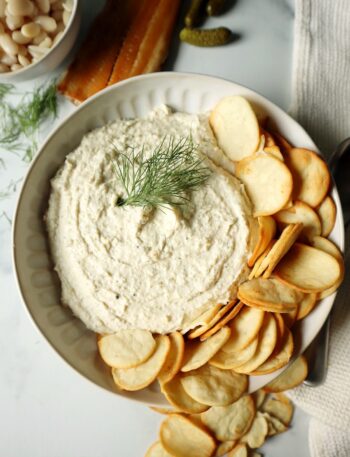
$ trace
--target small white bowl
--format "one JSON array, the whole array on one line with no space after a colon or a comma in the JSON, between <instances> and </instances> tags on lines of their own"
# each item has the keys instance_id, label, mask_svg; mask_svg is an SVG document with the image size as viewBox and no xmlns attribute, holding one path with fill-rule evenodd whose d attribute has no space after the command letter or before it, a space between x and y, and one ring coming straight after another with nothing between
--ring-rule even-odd
<instances>
[{"instance_id":1,"label":"small white bowl","mask_svg":"<svg viewBox=\"0 0 350 457\"><path fill-rule=\"evenodd\" d=\"M74 0L72 14L61 38L48 52L42 59L35 63L16 71L4 73L0 73L0 82L16 83L36 78L42 75L45 75L58 67L71 51L76 41L80 26L81 15L80 0Z\"/></svg>"},{"instance_id":2,"label":"small white bowl","mask_svg":"<svg viewBox=\"0 0 350 457\"><path fill-rule=\"evenodd\" d=\"M142 117L159 104L165 103L180 111L195 113L208 112L223 97L229 95L242 95L265 111L280 133L297 146L317 150L313 141L299 124L274 104L255 92L232 82L204 75L164 72L135 77L112 86L90 98L61 123L51 134L43 145L33 161L22 186L13 225L13 259L19 290L28 312L36 326L49 343L71 367L98 386L127 398L151 404L167 404L155 384L138 392L119 391L114 384L109 370L98 355L95 334L87 329L81 321L74 317L70 310L60 304L60 283L52 265L45 226L43 218L47 208L50 191L50 180L65 161L66 155L78 146L83 136L93 129L119 118ZM329 314L336 294L335 293L320 302L310 315L297 324L299 336L295 355L302 353L317 334ZM336 223L330 238L344 251L344 232L341 205L335 185L332 190L332 195L337 207ZM279 374L280 370L269 375L251 377L249 390L253 391L263 386Z\"/></svg>"}]
</instances>

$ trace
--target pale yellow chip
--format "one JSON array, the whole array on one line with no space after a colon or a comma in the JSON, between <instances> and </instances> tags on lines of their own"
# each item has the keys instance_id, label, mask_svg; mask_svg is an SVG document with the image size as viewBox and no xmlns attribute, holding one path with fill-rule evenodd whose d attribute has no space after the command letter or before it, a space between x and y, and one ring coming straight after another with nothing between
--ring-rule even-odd
<instances>
[{"instance_id":1,"label":"pale yellow chip","mask_svg":"<svg viewBox=\"0 0 350 457\"><path fill-rule=\"evenodd\" d=\"M231 335L229 339L221 349L222 351L230 353L239 351L247 347L256 337L263 323L264 317L264 311L255 308L251 308L244 306L239 313L230 324L231 331Z\"/></svg>"},{"instance_id":2,"label":"pale yellow chip","mask_svg":"<svg viewBox=\"0 0 350 457\"><path fill-rule=\"evenodd\" d=\"M160 441L165 450L173 456L180 457L188 456L195 457L211 457L215 450L216 446L215 441L212 436L201 428L197 426L189 419L179 414L171 414L162 423L160 427Z\"/></svg>"},{"instance_id":3,"label":"pale yellow chip","mask_svg":"<svg viewBox=\"0 0 350 457\"><path fill-rule=\"evenodd\" d=\"M182 334L178 332L174 332L169 335L170 341L170 349L165 362L158 376L158 378L161 383L165 383L170 381L177 374L181 367L183 361L184 351L185 346L184 341Z\"/></svg>"},{"instance_id":4,"label":"pale yellow chip","mask_svg":"<svg viewBox=\"0 0 350 457\"><path fill-rule=\"evenodd\" d=\"M251 106L247 100L239 95L222 98L212 111L209 120L217 140L220 147L231 160L238 161L254 153L258 146L260 138L260 128L255 114Z\"/></svg>"},{"instance_id":5,"label":"pale yellow chip","mask_svg":"<svg viewBox=\"0 0 350 457\"><path fill-rule=\"evenodd\" d=\"M331 255L325 252L307 245L299 243L295 243L289 251L284 257L275 269L274 274L283 282L288 285L306 293L319 292L328 289L336 284L341 276L341 263Z\"/></svg>"},{"instance_id":6,"label":"pale yellow chip","mask_svg":"<svg viewBox=\"0 0 350 457\"><path fill-rule=\"evenodd\" d=\"M208 330L202 335L201 335L199 340L204 341L211 337L221 329L227 324L234 319L234 318L240 311L243 307L244 306L242 303L238 302L233 309L232 309L227 313L212 327Z\"/></svg>"},{"instance_id":7,"label":"pale yellow chip","mask_svg":"<svg viewBox=\"0 0 350 457\"><path fill-rule=\"evenodd\" d=\"M189 342L186 344L185 353L181 370L182 372L186 372L197 369L207 363L220 349L226 342L230 338L231 331L229 327L223 327L214 335L204 341L205 342L195 341Z\"/></svg>"},{"instance_id":8,"label":"pale yellow chip","mask_svg":"<svg viewBox=\"0 0 350 457\"><path fill-rule=\"evenodd\" d=\"M273 145L269 146L265 146L264 151L271 154L275 157L283 162L284 160L284 159L279 147L276 145Z\"/></svg>"},{"instance_id":9,"label":"pale yellow chip","mask_svg":"<svg viewBox=\"0 0 350 457\"><path fill-rule=\"evenodd\" d=\"M259 389L252 394L255 401L256 409L260 409L260 408L264 402L267 394L261 389Z\"/></svg>"},{"instance_id":10,"label":"pale yellow chip","mask_svg":"<svg viewBox=\"0 0 350 457\"><path fill-rule=\"evenodd\" d=\"M324 237L327 237L332 231L335 225L337 209L332 197L327 196L321 203L316 210L321 222L322 229L320 234Z\"/></svg>"},{"instance_id":11,"label":"pale yellow chip","mask_svg":"<svg viewBox=\"0 0 350 457\"><path fill-rule=\"evenodd\" d=\"M195 414L203 412L207 410L208 406L200 403L196 401L191 397L187 394L182 385L179 375L176 375L173 379L165 384L160 384L162 393L163 393L170 404L178 410L190 414Z\"/></svg>"},{"instance_id":12,"label":"pale yellow chip","mask_svg":"<svg viewBox=\"0 0 350 457\"><path fill-rule=\"evenodd\" d=\"M263 276L263 278L268 279L279 262L288 251L295 242L300 234L303 228L303 223L298 223L296 224L290 224L285 227L282 232L279 238L273 245L261 263L259 267L256 272L255 277Z\"/></svg>"},{"instance_id":13,"label":"pale yellow chip","mask_svg":"<svg viewBox=\"0 0 350 457\"><path fill-rule=\"evenodd\" d=\"M311 246L326 252L334 257L338 260L342 262L343 262L343 258L342 254L339 249L333 242L326 238L321 236L314 236L309 242Z\"/></svg>"},{"instance_id":14,"label":"pale yellow chip","mask_svg":"<svg viewBox=\"0 0 350 457\"><path fill-rule=\"evenodd\" d=\"M253 279L260 276L257 273L260 268L260 266L263 261L270 251L274 245L276 241L277 240L271 240L267 247L263 253L263 254L259 256L259 257L256 261L248 277L249 280Z\"/></svg>"},{"instance_id":15,"label":"pale yellow chip","mask_svg":"<svg viewBox=\"0 0 350 457\"><path fill-rule=\"evenodd\" d=\"M303 299L302 300L298 305L298 309L296 317L296 320L300 320L306 317L314 308L317 302L317 294L315 293L311 293L309 294L305 294Z\"/></svg>"},{"instance_id":16,"label":"pale yellow chip","mask_svg":"<svg viewBox=\"0 0 350 457\"><path fill-rule=\"evenodd\" d=\"M249 395L245 395L233 404L225 407L213 407L201 415L203 423L214 433L217 439L221 441L236 440L243 436L250 427L255 415L255 406L253 398Z\"/></svg>"},{"instance_id":17,"label":"pale yellow chip","mask_svg":"<svg viewBox=\"0 0 350 457\"><path fill-rule=\"evenodd\" d=\"M229 452L227 457L248 457L248 449L245 443L240 443L237 445Z\"/></svg>"},{"instance_id":18,"label":"pale yellow chip","mask_svg":"<svg viewBox=\"0 0 350 457\"><path fill-rule=\"evenodd\" d=\"M150 385L157 377L165 362L170 349L170 341L167 335L161 335L156 338L156 349L149 359L136 367L128 368L112 368L112 375L114 381L119 388L130 391L135 391L140 390Z\"/></svg>"},{"instance_id":19,"label":"pale yellow chip","mask_svg":"<svg viewBox=\"0 0 350 457\"><path fill-rule=\"evenodd\" d=\"M252 372L251 371L250 375L262 375L271 373L287 365L289 362L293 353L294 345L293 338L292 334L288 328L285 329L282 342L278 349L271 354L268 359Z\"/></svg>"},{"instance_id":20,"label":"pale yellow chip","mask_svg":"<svg viewBox=\"0 0 350 457\"><path fill-rule=\"evenodd\" d=\"M223 369L234 369L247 362L253 357L257 349L258 345L258 336L253 341L248 344L244 349L239 350L235 352L225 352L221 350L209 361L209 364L217 367Z\"/></svg>"},{"instance_id":21,"label":"pale yellow chip","mask_svg":"<svg viewBox=\"0 0 350 457\"><path fill-rule=\"evenodd\" d=\"M268 425L268 436L273 436L287 431L288 427L282 422L277 418L267 413L263 413L263 414L267 421Z\"/></svg>"},{"instance_id":22,"label":"pale yellow chip","mask_svg":"<svg viewBox=\"0 0 350 457\"><path fill-rule=\"evenodd\" d=\"M282 392L293 388L297 386L303 382L307 376L308 370L307 362L304 356L299 356L296 360L287 367L279 376L264 387L265 392Z\"/></svg>"},{"instance_id":23,"label":"pale yellow chip","mask_svg":"<svg viewBox=\"0 0 350 457\"><path fill-rule=\"evenodd\" d=\"M270 313L266 313L264 317L264 322L260 330L259 335L258 347L253 357L248 361L244 364L234 369L236 372L249 374L258 368L262 364L267 360L274 350L277 340L277 325L275 320Z\"/></svg>"},{"instance_id":24,"label":"pale yellow chip","mask_svg":"<svg viewBox=\"0 0 350 457\"><path fill-rule=\"evenodd\" d=\"M209 330L224 316L229 312L236 306L237 300L233 300L226 305L220 305L216 312L212 314L210 319L207 320L207 322L191 331L187 336L190 339L194 339L199 337L205 333Z\"/></svg>"},{"instance_id":25,"label":"pale yellow chip","mask_svg":"<svg viewBox=\"0 0 350 457\"><path fill-rule=\"evenodd\" d=\"M231 370L223 370L210 365L206 365L184 375L181 379L182 386L188 395L198 402L210 406L226 406L232 403L242 396L246 390L248 385L248 378L244 375L240 375Z\"/></svg>"},{"instance_id":26,"label":"pale yellow chip","mask_svg":"<svg viewBox=\"0 0 350 457\"><path fill-rule=\"evenodd\" d=\"M222 304L217 304L212 307L203 313L201 314L189 323L185 323L182 331L182 335L188 332L190 333L186 336L190 338L191 338L191 334L195 332L200 330L200 329L208 324L222 308ZM205 329L203 332L204 333Z\"/></svg>"},{"instance_id":27,"label":"pale yellow chip","mask_svg":"<svg viewBox=\"0 0 350 457\"><path fill-rule=\"evenodd\" d=\"M253 267L256 261L266 249L268 247L276 232L276 223L274 219L270 216L260 216L257 218L258 222L258 234L256 243L253 251L251 256L248 261L248 266Z\"/></svg>"},{"instance_id":28,"label":"pale yellow chip","mask_svg":"<svg viewBox=\"0 0 350 457\"><path fill-rule=\"evenodd\" d=\"M281 210L287 203L291 195L293 184L291 173L285 164L275 157L268 153L259 153L242 160L237 164L236 171L236 175L244 184L248 195L252 201L255 217L274 214Z\"/></svg>"},{"instance_id":29,"label":"pale yellow chip","mask_svg":"<svg viewBox=\"0 0 350 457\"><path fill-rule=\"evenodd\" d=\"M171 454L170 454L165 450L160 441L157 441L148 449L145 455L145 457L171 457Z\"/></svg>"},{"instance_id":30,"label":"pale yellow chip","mask_svg":"<svg viewBox=\"0 0 350 457\"><path fill-rule=\"evenodd\" d=\"M289 426L292 419L293 413L293 405L289 399L283 393L277 393L275 398L271 397L267 398L264 402L260 411L268 413L272 416L280 420L284 425Z\"/></svg>"},{"instance_id":31,"label":"pale yellow chip","mask_svg":"<svg viewBox=\"0 0 350 457\"><path fill-rule=\"evenodd\" d=\"M223 457L236 446L237 442L238 441L231 441L233 440L229 441L220 442L217 447L215 452L214 457Z\"/></svg>"},{"instance_id":32,"label":"pale yellow chip","mask_svg":"<svg viewBox=\"0 0 350 457\"><path fill-rule=\"evenodd\" d=\"M308 240L313 237L321 234L321 222L316 212L310 206L305 203L301 201L295 201L293 205L287 209L283 209L274 215L274 217L277 222L281 230L288 224L292 224L303 223L303 228L300 234L300 238L304 240Z\"/></svg>"},{"instance_id":33,"label":"pale yellow chip","mask_svg":"<svg viewBox=\"0 0 350 457\"><path fill-rule=\"evenodd\" d=\"M259 306L266 311L277 312L286 312L294 310L303 297L303 294L274 278L265 279L261 278L255 278L240 285L237 294L240 300L245 304Z\"/></svg>"},{"instance_id":34,"label":"pale yellow chip","mask_svg":"<svg viewBox=\"0 0 350 457\"><path fill-rule=\"evenodd\" d=\"M160 414L165 415L171 414L177 412L179 412L171 408L167 408L155 406L150 406L150 409Z\"/></svg>"},{"instance_id":35,"label":"pale yellow chip","mask_svg":"<svg viewBox=\"0 0 350 457\"><path fill-rule=\"evenodd\" d=\"M240 438L240 441L247 444L251 449L255 449L263 445L266 437L268 433L268 424L263 414L259 411L257 411L256 415L252 424L250 428L246 434Z\"/></svg>"},{"instance_id":36,"label":"pale yellow chip","mask_svg":"<svg viewBox=\"0 0 350 457\"><path fill-rule=\"evenodd\" d=\"M284 151L284 158L286 163L292 174L294 183L293 192L293 200L300 200L306 203L312 207L317 207L325 197L328 191L330 183L330 174L326 162L314 152L306 149L298 148L294 148Z\"/></svg>"},{"instance_id":37,"label":"pale yellow chip","mask_svg":"<svg viewBox=\"0 0 350 457\"><path fill-rule=\"evenodd\" d=\"M338 280L331 288L324 290L318 294L318 299L320 300L332 294L337 291L338 287L339 288L343 281L345 273L344 262L339 262L340 272L341 270L340 276Z\"/></svg>"},{"instance_id":38,"label":"pale yellow chip","mask_svg":"<svg viewBox=\"0 0 350 457\"><path fill-rule=\"evenodd\" d=\"M120 330L116 333L109 335L104 335L99 338L97 343L100 354L105 363L110 366L116 368L130 368L139 365L148 359L152 355L156 348L156 343L150 331L135 329L137 330Z\"/></svg>"}]
</instances>

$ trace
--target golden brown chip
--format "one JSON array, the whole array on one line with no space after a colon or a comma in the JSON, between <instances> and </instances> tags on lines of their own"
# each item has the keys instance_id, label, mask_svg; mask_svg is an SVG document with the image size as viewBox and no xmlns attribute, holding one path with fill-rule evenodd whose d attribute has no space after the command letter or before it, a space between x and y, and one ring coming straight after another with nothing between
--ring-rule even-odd
<instances>
[{"instance_id":1,"label":"golden brown chip","mask_svg":"<svg viewBox=\"0 0 350 457\"><path fill-rule=\"evenodd\" d=\"M197 331L200 331L201 328L206 326L216 315L222 308L222 304L217 304L212 307L203 313L198 316L194 319L190 319L190 323L185 323L183 327L182 334L189 332L190 333L186 336L190 338L191 338L191 334ZM194 338L196 337L195 335Z\"/></svg>"},{"instance_id":2,"label":"golden brown chip","mask_svg":"<svg viewBox=\"0 0 350 457\"><path fill-rule=\"evenodd\" d=\"M179 412L171 408L167 408L155 406L150 406L150 409L160 414L167 415L167 414L171 414L177 412Z\"/></svg>"},{"instance_id":3,"label":"golden brown chip","mask_svg":"<svg viewBox=\"0 0 350 457\"><path fill-rule=\"evenodd\" d=\"M339 249L333 242L326 238L321 236L314 236L310 241L310 245L325 252L326 252L334 257L338 260L342 262L343 262L343 258L342 254Z\"/></svg>"},{"instance_id":4,"label":"golden brown chip","mask_svg":"<svg viewBox=\"0 0 350 457\"><path fill-rule=\"evenodd\" d=\"M257 336L263 324L264 316L264 311L255 308L243 307L238 314L230 324L231 332L231 336L229 339L221 349L224 352L237 352L247 347Z\"/></svg>"},{"instance_id":5,"label":"golden brown chip","mask_svg":"<svg viewBox=\"0 0 350 457\"><path fill-rule=\"evenodd\" d=\"M169 403L173 406L178 410L190 414L195 414L203 412L207 410L208 406L200 403L196 401L191 397L187 394L182 385L179 375L176 375L173 379L165 384L160 384L162 393L164 394Z\"/></svg>"},{"instance_id":6,"label":"golden brown chip","mask_svg":"<svg viewBox=\"0 0 350 457\"><path fill-rule=\"evenodd\" d=\"M274 274L283 282L288 285L306 293L319 292L328 289L336 284L341 275L341 263L332 256L325 252L307 245L299 243L295 243L289 251L284 257L275 269Z\"/></svg>"},{"instance_id":7,"label":"golden brown chip","mask_svg":"<svg viewBox=\"0 0 350 457\"><path fill-rule=\"evenodd\" d=\"M276 223L274 219L270 216L261 216L257 218L258 222L258 235L256 243L252 254L248 261L248 266L253 267L256 261L269 245L274 236L276 232Z\"/></svg>"},{"instance_id":8,"label":"golden brown chip","mask_svg":"<svg viewBox=\"0 0 350 457\"><path fill-rule=\"evenodd\" d=\"M343 281L345 273L344 264L344 262L339 262L340 272L340 276L338 280L331 288L324 290L323 291L319 293L317 298L320 300L332 294L337 291L338 287L339 288Z\"/></svg>"},{"instance_id":9,"label":"golden brown chip","mask_svg":"<svg viewBox=\"0 0 350 457\"><path fill-rule=\"evenodd\" d=\"M233 309L235 309L236 303L237 305L237 300L233 300L226 305L221 305L206 323L197 328L196 328L190 332L187 336L190 339L194 339L202 335L208 331L229 312Z\"/></svg>"},{"instance_id":10,"label":"golden brown chip","mask_svg":"<svg viewBox=\"0 0 350 457\"><path fill-rule=\"evenodd\" d=\"M255 416L255 406L253 398L249 395L245 395L233 404L225 407L213 407L201 415L203 423L214 433L217 439L221 441L236 440L243 436L249 428Z\"/></svg>"},{"instance_id":11,"label":"golden brown chip","mask_svg":"<svg viewBox=\"0 0 350 457\"><path fill-rule=\"evenodd\" d=\"M312 207L317 207L325 197L328 191L330 183L330 174L327 166L323 159L314 152L306 149L298 148L293 148L284 151L284 159L293 176L293 200L300 200L306 203Z\"/></svg>"},{"instance_id":12,"label":"golden brown chip","mask_svg":"<svg viewBox=\"0 0 350 457\"><path fill-rule=\"evenodd\" d=\"M182 386L188 395L198 402L204 404L211 406L225 406L232 403L242 396L246 390L248 385L248 381L247 377L238 374L231 370L222 370L216 367L209 365L205 365L184 375L181 379Z\"/></svg>"},{"instance_id":13,"label":"golden brown chip","mask_svg":"<svg viewBox=\"0 0 350 457\"><path fill-rule=\"evenodd\" d=\"M293 388L302 383L305 379L307 375L308 371L307 361L304 356L299 356L296 360L289 365L280 375L264 387L265 392L282 392Z\"/></svg>"},{"instance_id":14,"label":"golden brown chip","mask_svg":"<svg viewBox=\"0 0 350 457\"><path fill-rule=\"evenodd\" d=\"M291 207L282 210L275 214L274 217L277 222L281 230L288 224L302 223L303 227L299 236L301 239L308 240L313 237L321 234L321 222L316 212L310 206L305 203L301 201L295 201Z\"/></svg>"},{"instance_id":15,"label":"golden brown chip","mask_svg":"<svg viewBox=\"0 0 350 457\"><path fill-rule=\"evenodd\" d=\"M130 391L135 391L143 389L152 383L157 377L165 362L168 353L170 349L170 341L167 335L161 335L156 338L156 349L149 359L136 367L128 368L112 368L112 375L114 381L119 388Z\"/></svg>"},{"instance_id":16,"label":"golden brown chip","mask_svg":"<svg viewBox=\"0 0 350 457\"><path fill-rule=\"evenodd\" d=\"M272 134L276 142L276 143L280 148L283 153L287 150L293 149L292 148L292 146L282 135L275 131L271 131L270 134Z\"/></svg>"},{"instance_id":17,"label":"golden brown chip","mask_svg":"<svg viewBox=\"0 0 350 457\"><path fill-rule=\"evenodd\" d=\"M237 445L229 452L227 457L248 457L248 449L245 443L240 443Z\"/></svg>"},{"instance_id":18,"label":"golden brown chip","mask_svg":"<svg viewBox=\"0 0 350 457\"><path fill-rule=\"evenodd\" d=\"M100 354L105 363L110 366L116 368L130 368L139 365L147 360L152 355L156 348L156 342L150 331L135 329L137 330L120 330L116 333L109 335L104 335L99 338L97 343Z\"/></svg>"},{"instance_id":19,"label":"golden brown chip","mask_svg":"<svg viewBox=\"0 0 350 457\"><path fill-rule=\"evenodd\" d=\"M259 389L253 393L253 397L255 401L256 409L260 409L260 408L263 403L265 399L267 394L261 389Z\"/></svg>"},{"instance_id":20,"label":"golden brown chip","mask_svg":"<svg viewBox=\"0 0 350 457\"><path fill-rule=\"evenodd\" d=\"M317 294L315 293L311 293L309 294L305 294L304 297L298 306L298 311L296 316L296 320L300 320L306 317L314 308L317 302Z\"/></svg>"},{"instance_id":21,"label":"golden brown chip","mask_svg":"<svg viewBox=\"0 0 350 457\"><path fill-rule=\"evenodd\" d=\"M290 329L294 324L296 320L299 308L299 303L297 307L294 310L287 313L282 313L281 316L284 321L285 325Z\"/></svg>"},{"instance_id":22,"label":"golden brown chip","mask_svg":"<svg viewBox=\"0 0 350 457\"><path fill-rule=\"evenodd\" d=\"M265 140L265 147L272 147L276 145L276 143L274 137L265 129L261 128L261 134L264 136Z\"/></svg>"},{"instance_id":23,"label":"golden brown chip","mask_svg":"<svg viewBox=\"0 0 350 457\"><path fill-rule=\"evenodd\" d=\"M177 374L181 367L183 359L185 346L184 341L182 334L178 332L174 332L169 335L170 341L170 349L165 362L158 376L159 381L163 384L170 381Z\"/></svg>"},{"instance_id":24,"label":"golden brown chip","mask_svg":"<svg viewBox=\"0 0 350 457\"><path fill-rule=\"evenodd\" d=\"M170 414L162 423L160 429L160 441L165 450L173 456L182 457L186 456L199 457L211 457L216 447L215 442L212 436L201 428L197 426L187 418L178 414Z\"/></svg>"},{"instance_id":25,"label":"golden brown chip","mask_svg":"<svg viewBox=\"0 0 350 457\"><path fill-rule=\"evenodd\" d=\"M263 325L260 330L259 335L258 347L253 357L244 364L234 369L236 372L249 374L255 370L263 363L267 360L274 350L277 340L277 325L275 320L270 313L265 313Z\"/></svg>"},{"instance_id":26,"label":"golden brown chip","mask_svg":"<svg viewBox=\"0 0 350 457\"><path fill-rule=\"evenodd\" d=\"M326 238L332 231L335 224L336 218L337 209L332 197L328 196L321 202L316 211L321 221L322 230L321 231L321 235Z\"/></svg>"},{"instance_id":27,"label":"golden brown chip","mask_svg":"<svg viewBox=\"0 0 350 457\"><path fill-rule=\"evenodd\" d=\"M214 457L223 457L230 451L234 448L237 443L237 441L231 441L225 441L218 444Z\"/></svg>"},{"instance_id":28,"label":"golden brown chip","mask_svg":"<svg viewBox=\"0 0 350 457\"><path fill-rule=\"evenodd\" d=\"M229 352L219 351L209 362L209 364L222 369L234 369L247 362L253 357L256 351L258 344L258 337L257 337L243 349L239 350L235 352Z\"/></svg>"},{"instance_id":29,"label":"golden brown chip","mask_svg":"<svg viewBox=\"0 0 350 457\"><path fill-rule=\"evenodd\" d=\"M261 411L267 413L276 418L280 420L284 425L289 426L293 415L293 406L290 400L284 394L280 393L275 395L275 398L271 397L267 398L261 407Z\"/></svg>"},{"instance_id":30,"label":"golden brown chip","mask_svg":"<svg viewBox=\"0 0 350 457\"><path fill-rule=\"evenodd\" d=\"M263 414L267 421L268 425L268 436L274 436L274 435L282 433L288 430L288 427L282 422L277 418L267 413L263 413Z\"/></svg>"},{"instance_id":31,"label":"golden brown chip","mask_svg":"<svg viewBox=\"0 0 350 457\"><path fill-rule=\"evenodd\" d=\"M276 145L273 145L269 146L265 146L264 151L271 154L275 157L283 162L284 160L284 159L279 147Z\"/></svg>"},{"instance_id":32,"label":"golden brown chip","mask_svg":"<svg viewBox=\"0 0 350 457\"><path fill-rule=\"evenodd\" d=\"M237 164L236 171L236 175L244 184L248 195L253 204L255 217L274 214L282 209L288 201L291 195L293 184L291 173L285 164L275 157L267 153L259 153L246 158L242 160Z\"/></svg>"},{"instance_id":33,"label":"golden brown chip","mask_svg":"<svg viewBox=\"0 0 350 457\"><path fill-rule=\"evenodd\" d=\"M227 341L230 337L231 331L229 327L223 327L214 335L207 339L203 342L197 341L188 342L186 345L184 358L183 363L181 370L182 372L186 372L197 369L207 363L220 349Z\"/></svg>"},{"instance_id":34,"label":"golden brown chip","mask_svg":"<svg viewBox=\"0 0 350 457\"><path fill-rule=\"evenodd\" d=\"M247 444L251 449L255 449L263 445L268 432L268 424L263 414L259 411L257 411L256 415L252 424L249 430L245 435L241 437L240 441Z\"/></svg>"},{"instance_id":35,"label":"golden brown chip","mask_svg":"<svg viewBox=\"0 0 350 457\"><path fill-rule=\"evenodd\" d=\"M274 245L276 241L277 240L271 240L264 252L259 257L256 261L248 277L249 280L253 279L260 276L257 273L260 267L260 266L264 259L268 254Z\"/></svg>"},{"instance_id":36,"label":"golden brown chip","mask_svg":"<svg viewBox=\"0 0 350 457\"><path fill-rule=\"evenodd\" d=\"M211 337L221 329L228 323L233 320L235 316L239 313L243 306L243 304L239 302L238 302L233 309L222 317L215 325L208 330L202 335L201 335L199 340L204 341Z\"/></svg>"},{"instance_id":37,"label":"golden brown chip","mask_svg":"<svg viewBox=\"0 0 350 457\"><path fill-rule=\"evenodd\" d=\"M237 294L240 300L250 306L256 305L267 311L278 312L288 312L294 310L303 297L303 294L273 278L266 279L260 278L255 278L240 285Z\"/></svg>"},{"instance_id":38,"label":"golden brown chip","mask_svg":"<svg viewBox=\"0 0 350 457\"><path fill-rule=\"evenodd\" d=\"M164 448L161 443L161 442L158 441L154 443L153 444L147 451L145 455L145 457L171 457L171 453L170 455Z\"/></svg>"}]
</instances>

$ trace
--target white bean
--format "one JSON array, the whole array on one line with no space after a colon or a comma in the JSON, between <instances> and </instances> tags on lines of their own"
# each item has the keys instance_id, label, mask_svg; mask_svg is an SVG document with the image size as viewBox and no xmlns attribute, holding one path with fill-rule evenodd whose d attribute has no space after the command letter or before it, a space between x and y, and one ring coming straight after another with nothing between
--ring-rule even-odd
<instances>
[{"instance_id":1,"label":"white bean","mask_svg":"<svg viewBox=\"0 0 350 457\"><path fill-rule=\"evenodd\" d=\"M23 25L21 29L22 34L27 37L32 38L36 37L40 33L41 29L40 25L36 23L32 22L30 22L28 23Z\"/></svg>"},{"instance_id":2,"label":"white bean","mask_svg":"<svg viewBox=\"0 0 350 457\"><path fill-rule=\"evenodd\" d=\"M49 13L50 9L50 1L48 0L36 0L36 3L41 12L45 14Z\"/></svg>"},{"instance_id":3,"label":"white bean","mask_svg":"<svg viewBox=\"0 0 350 457\"><path fill-rule=\"evenodd\" d=\"M73 0L65 0L62 5L63 5L64 10L65 10L71 13L73 9Z\"/></svg>"},{"instance_id":4,"label":"white bean","mask_svg":"<svg viewBox=\"0 0 350 457\"><path fill-rule=\"evenodd\" d=\"M1 33L3 34L0 34L0 47L4 50L6 54L11 55L16 55L18 52L18 45L12 40L11 36L5 33Z\"/></svg>"},{"instance_id":5,"label":"white bean","mask_svg":"<svg viewBox=\"0 0 350 457\"><path fill-rule=\"evenodd\" d=\"M50 48L52 45L52 40L51 38L47 36L39 45L40 48Z\"/></svg>"},{"instance_id":6,"label":"white bean","mask_svg":"<svg viewBox=\"0 0 350 457\"><path fill-rule=\"evenodd\" d=\"M31 56L35 59L40 59L48 52L48 48L40 48L39 46L29 45L28 48L28 50Z\"/></svg>"},{"instance_id":7,"label":"white bean","mask_svg":"<svg viewBox=\"0 0 350 457\"><path fill-rule=\"evenodd\" d=\"M10 66L16 63L17 63L17 58L18 57L5 54L1 59L1 62L6 65Z\"/></svg>"},{"instance_id":8,"label":"white bean","mask_svg":"<svg viewBox=\"0 0 350 457\"><path fill-rule=\"evenodd\" d=\"M26 57L22 55L18 55L18 60L20 64L24 67L28 66L31 63L29 59Z\"/></svg>"},{"instance_id":9,"label":"white bean","mask_svg":"<svg viewBox=\"0 0 350 457\"><path fill-rule=\"evenodd\" d=\"M18 64L13 64L11 67L11 71L14 71L19 70L23 68L22 65Z\"/></svg>"},{"instance_id":10,"label":"white bean","mask_svg":"<svg viewBox=\"0 0 350 457\"><path fill-rule=\"evenodd\" d=\"M38 45L48 36L46 32L42 31L38 36L33 39L33 43L34 45Z\"/></svg>"},{"instance_id":11,"label":"white bean","mask_svg":"<svg viewBox=\"0 0 350 457\"><path fill-rule=\"evenodd\" d=\"M18 57L19 55L23 56L26 56L28 54L27 47L23 45L20 45L19 48L18 53Z\"/></svg>"},{"instance_id":12,"label":"white bean","mask_svg":"<svg viewBox=\"0 0 350 457\"><path fill-rule=\"evenodd\" d=\"M11 31L13 31L19 28L24 24L24 20L23 16L18 16L8 15L6 18L6 23L8 27Z\"/></svg>"},{"instance_id":13,"label":"white bean","mask_svg":"<svg viewBox=\"0 0 350 457\"><path fill-rule=\"evenodd\" d=\"M0 17L3 18L5 17L6 1L7 0L0 0Z\"/></svg>"},{"instance_id":14,"label":"white bean","mask_svg":"<svg viewBox=\"0 0 350 457\"><path fill-rule=\"evenodd\" d=\"M55 45L62 37L64 33L63 31L60 31L55 37L53 41L53 45Z\"/></svg>"},{"instance_id":15,"label":"white bean","mask_svg":"<svg viewBox=\"0 0 350 457\"><path fill-rule=\"evenodd\" d=\"M12 34L12 39L17 43L22 45L30 43L32 39L23 35L21 31L14 31Z\"/></svg>"},{"instance_id":16,"label":"white bean","mask_svg":"<svg viewBox=\"0 0 350 457\"><path fill-rule=\"evenodd\" d=\"M68 23L71 15L71 12L69 12L65 10L64 9L63 16L63 22L66 27Z\"/></svg>"},{"instance_id":17,"label":"white bean","mask_svg":"<svg viewBox=\"0 0 350 457\"><path fill-rule=\"evenodd\" d=\"M37 16L35 19L35 23L39 24L42 28L44 30L47 32L51 33L55 31L57 29L57 25L56 20L49 16Z\"/></svg>"},{"instance_id":18,"label":"white bean","mask_svg":"<svg viewBox=\"0 0 350 457\"><path fill-rule=\"evenodd\" d=\"M10 14L16 16L28 16L32 14L34 8L34 4L29 0L8 0L8 9Z\"/></svg>"},{"instance_id":19,"label":"white bean","mask_svg":"<svg viewBox=\"0 0 350 457\"><path fill-rule=\"evenodd\" d=\"M0 63L0 73L4 73L9 71L10 70L8 66L2 63Z\"/></svg>"}]
</instances>

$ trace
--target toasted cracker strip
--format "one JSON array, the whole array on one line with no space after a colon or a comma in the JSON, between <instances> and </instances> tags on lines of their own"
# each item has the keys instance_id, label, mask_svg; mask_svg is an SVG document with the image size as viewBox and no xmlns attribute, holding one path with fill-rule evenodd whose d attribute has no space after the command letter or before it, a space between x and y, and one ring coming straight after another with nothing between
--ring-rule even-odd
<instances>
[{"instance_id":1,"label":"toasted cracker strip","mask_svg":"<svg viewBox=\"0 0 350 457\"><path fill-rule=\"evenodd\" d=\"M115 0L108 0L103 10L95 20L85 40L79 50L76 57L64 78L60 83L58 87L60 91L66 96L76 102L81 102L106 87L115 61L122 45L123 39L126 31L129 27L136 8L138 8L138 0L121 1Z\"/></svg>"}]
</instances>

